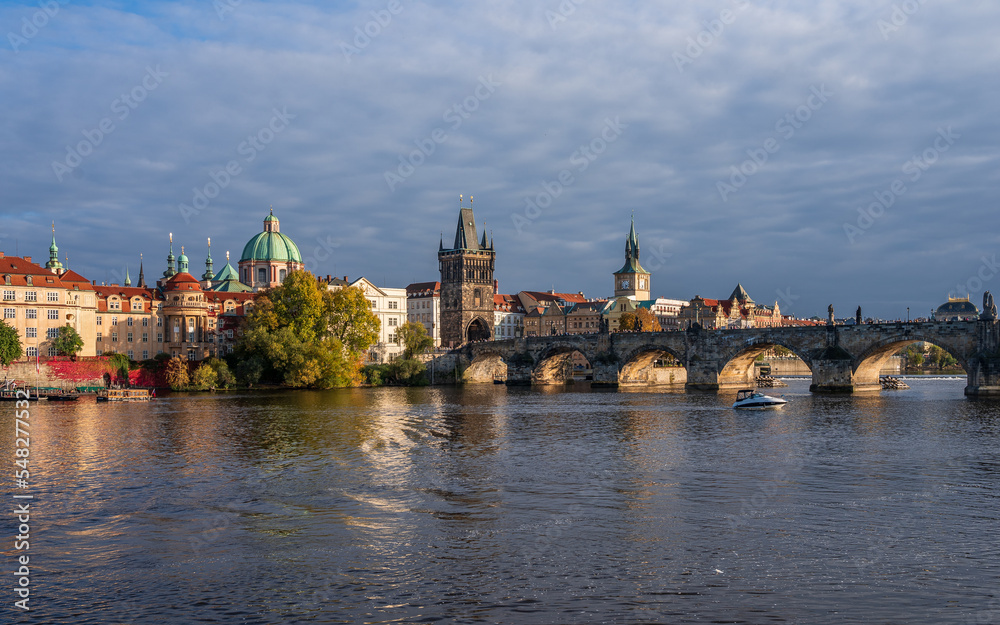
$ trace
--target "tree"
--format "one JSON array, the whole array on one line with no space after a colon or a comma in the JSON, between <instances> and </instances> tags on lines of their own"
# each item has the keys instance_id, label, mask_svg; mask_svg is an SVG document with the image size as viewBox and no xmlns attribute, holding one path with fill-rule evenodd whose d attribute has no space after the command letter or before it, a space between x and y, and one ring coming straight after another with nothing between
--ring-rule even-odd
<instances>
[{"instance_id":1,"label":"tree","mask_svg":"<svg viewBox=\"0 0 1000 625\"><path fill-rule=\"evenodd\" d=\"M371 310L371 304L361 289L354 287L347 287L334 292L328 292L323 296L327 299L329 328L332 336L340 341L348 352L355 356L363 354L378 341L380 325L378 318Z\"/></svg>"},{"instance_id":2,"label":"tree","mask_svg":"<svg viewBox=\"0 0 1000 625\"><path fill-rule=\"evenodd\" d=\"M22 356L23 350L17 330L9 325L4 321L0 320L0 363L5 367Z\"/></svg>"},{"instance_id":3,"label":"tree","mask_svg":"<svg viewBox=\"0 0 1000 625\"><path fill-rule=\"evenodd\" d=\"M84 345L83 340L74 328L67 324L59 329L57 336L53 339L51 344L57 351L60 354L69 356L75 360L76 354L81 351Z\"/></svg>"},{"instance_id":4,"label":"tree","mask_svg":"<svg viewBox=\"0 0 1000 625\"><path fill-rule=\"evenodd\" d=\"M236 381L235 377L230 369L228 364L223 360L215 358L210 358L203 362L212 368L216 375L216 383L218 387L227 388L233 386Z\"/></svg>"},{"instance_id":5,"label":"tree","mask_svg":"<svg viewBox=\"0 0 1000 625\"><path fill-rule=\"evenodd\" d=\"M190 380L187 362L175 356L168 363L165 376L167 382L173 390L181 390L189 385Z\"/></svg>"},{"instance_id":6,"label":"tree","mask_svg":"<svg viewBox=\"0 0 1000 625\"><path fill-rule=\"evenodd\" d=\"M399 327L397 335L404 346L404 353L403 358L407 360L415 358L421 355L434 345L433 338L427 334L423 324L414 322L408 322Z\"/></svg>"},{"instance_id":7,"label":"tree","mask_svg":"<svg viewBox=\"0 0 1000 625\"><path fill-rule=\"evenodd\" d=\"M191 378L191 386L201 390L214 390L218 379L216 372L211 365L206 362L202 362L196 370Z\"/></svg>"},{"instance_id":8,"label":"tree","mask_svg":"<svg viewBox=\"0 0 1000 625\"><path fill-rule=\"evenodd\" d=\"M619 320L619 330L624 331L658 332L663 329L654 315L647 308L639 308L634 312L626 312L622 314Z\"/></svg>"}]
</instances>

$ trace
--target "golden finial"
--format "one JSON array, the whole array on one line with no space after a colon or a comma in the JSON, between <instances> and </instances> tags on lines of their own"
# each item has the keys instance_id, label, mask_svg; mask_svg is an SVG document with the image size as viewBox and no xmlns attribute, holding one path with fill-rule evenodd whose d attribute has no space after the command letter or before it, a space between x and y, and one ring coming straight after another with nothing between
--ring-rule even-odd
<instances>
[{"instance_id":1,"label":"golden finial","mask_svg":"<svg viewBox=\"0 0 1000 625\"><path fill-rule=\"evenodd\" d=\"M470 207L472 206L474 199L474 197L470 195Z\"/></svg>"},{"instance_id":2,"label":"golden finial","mask_svg":"<svg viewBox=\"0 0 1000 625\"><path fill-rule=\"evenodd\" d=\"M211 239L209 236L207 240L208 241L208 245L210 248L211 244Z\"/></svg>"},{"instance_id":3,"label":"golden finial","mask_svg":"<svg viewBox=\"0 0 1000 625\"><path fill-rule=\"evenodd\" d=\"M230 254L228 250L227 250L226 254L227 262L228 263L230 259Z\"/></svg>"},{"instance_id":4,"label":"golden finial","mask_svg":"<svg viewBox=\"0 0 1000 625\"><path fill-rule=\"evenodd\" d=\"M460 194L460 207L462 206L463 202L463 196L464 195Z\"/></svg>"},{"instance_id":5,"label":"golden finial","mask_svg":"<svg viewBox=\"0 0 1000 625\"><path fill-rule=\"evenodd\" d=\"M184 248L184 246L181 247L182 255L186 254L185 253Z\"/></svg>"},{"instance_id":6,"label":"golden finial","mask_svg":"<svg viewBox=\"0 0 1000 625\"><path fill-rule=\"evenodd\" d=\"M54 220L52 223L52 229L53 235L55 230L54 225Z\"/></svg>"},{"instance_id":7,"label":"golden finial","mask_svg":"<svg viewBox=\"0 0 1000 625\"><path fill-rule=\"evenodd\" d=\"M172 233L169 233L169 238L171 245L172 243Z\"/></svg>"}]
</instances>

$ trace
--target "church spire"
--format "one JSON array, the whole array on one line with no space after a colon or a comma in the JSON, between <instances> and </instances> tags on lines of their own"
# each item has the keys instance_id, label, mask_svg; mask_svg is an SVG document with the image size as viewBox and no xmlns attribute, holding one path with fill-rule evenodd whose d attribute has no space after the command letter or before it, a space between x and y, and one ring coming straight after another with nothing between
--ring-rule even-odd
<instances>
[{"instance_id":1,"label":"church spire","mask_svg":"<svg viewBox=\"0 0 1000 625\"><path fill-rule=\"evenodd\" d=\"M634 212L631 221L630 232L626 248L627 260L629 257L629 250L631 250L632 257L637 261L639 260L639 245L638 243L634 225Z\"/></svg>"},{"instance_id":2,"label":"church spire","mask_svg":"<svg viewBox=\"0 0 1000 625\"><path fill-rule=\"evenodd\" d=\"M176 258L173 253L172 244L172 233L169 233L170 246L169 253L167 259L167 270L163 274L163 278L169 279L177 273L175 263Z\"/></svg>"},{"instance_id":3,"label":"church spire","mask_svg":"<svg viewBox=\"0 0 1000 625\"><path fill-rule=\"evenodd\" d=\"M140 254L140 269L137 286L140 288L146 288L144 277L143 266L142 254Z\"/></svg>"},{"instance_id":4,"label":"church spire","mask_svg":"<svg viewBox=\"0 0 1000 625\"><path fill-rule=\"evenodd\" d=\"M48 262L46 263L45 268L48 269L54 273L60 273L63 268L63 266L58 257L59 253L59 249L57 245L56 246L54 220L52 223L52 235L51 244L49 250L50 257Z\"/></svg>"},{"instance_id":5,"label":"church spire","mask_svg":"<svg viewBox=\"0 0 1000 625\"><path fill-rule=\"evenodd\" d=\"M211 240L209 236L208 241L208 255L206 259L206 270L202 277L202 281L210 281L214 278L213 261L211 254Z\"/></svg>"}]
</instances>

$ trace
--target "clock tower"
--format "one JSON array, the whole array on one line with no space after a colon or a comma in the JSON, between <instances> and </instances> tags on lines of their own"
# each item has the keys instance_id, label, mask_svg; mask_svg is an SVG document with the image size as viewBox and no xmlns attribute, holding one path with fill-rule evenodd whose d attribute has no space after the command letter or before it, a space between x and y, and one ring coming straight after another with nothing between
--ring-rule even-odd
<instances>
[{"instance_id":1,"label":"clock tower","mask_svg":"<svg viewBox=\"0 0 1000 625\"><path fill-rule=\"evenodd\" d=\"M651 288L650 281L650 273L639 264L639 246L634 226L634 217L625 246L625 263L621 269L614 273L615 283L615 297L628 297L640 301L649 300Z\"/></svg>"}]
</instances>

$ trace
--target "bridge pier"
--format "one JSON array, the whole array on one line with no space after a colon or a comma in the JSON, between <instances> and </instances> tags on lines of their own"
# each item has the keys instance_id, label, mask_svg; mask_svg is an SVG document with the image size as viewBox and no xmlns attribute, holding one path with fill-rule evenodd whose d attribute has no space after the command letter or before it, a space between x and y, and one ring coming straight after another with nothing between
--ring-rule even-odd
<instances>
[{"instance_id":1,"label":"bridge pier","mask_svg":"<svg viewBox=\"0 0 1000 625\"><path fill-rule=\"evenodd\" d=\"M874 381L868 380L863 380L854 372L852 359L848 358L821 358L812 360L812 382L809 390L814 393L848 393L880 391L881 387L877 375Z\"/></svg>"},{"instance_id":2,"label":"bridge pier","mask_svg":"<svg viewBox=\"0 0 1000 625\"><path fill-rule=\"evenodd\" d=\"M610 388L617 389L620 384L620 371L617 363L592 363L593 380L590 388Z\"/></svg>"},{"instance_id":3,"label":"bridge pier","mask_svg":"<svg viewBox=\"0 0 1000 625\"><path fill-rule=\"evenodd\" d=\"M720 390L719 375L718 367L716 361L701 360L688 362L686 367L687 371L687 381L684 387L688 390L713 391Z\"/></svg>"}]
</instances>

